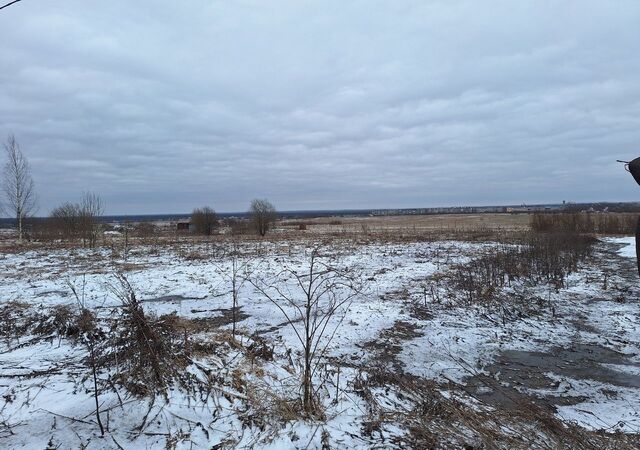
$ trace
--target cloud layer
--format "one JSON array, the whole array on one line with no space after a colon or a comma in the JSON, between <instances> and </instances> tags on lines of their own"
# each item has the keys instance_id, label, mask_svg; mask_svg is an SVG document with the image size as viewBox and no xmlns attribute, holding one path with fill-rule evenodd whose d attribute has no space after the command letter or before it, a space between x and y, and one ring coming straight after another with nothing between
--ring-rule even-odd
<instances>
[{"instance_id":1,"label":"cloud layer","mask_svg":"<svg viewBox=\"0 0 640 450\"><path fill-rule=\"evenodd\" d=\"M186 212L204 203L223 211L243 211L253 197L267 197L281 209L367 208L605 200L640 200L640 190L614 160L640 156L640 8L636 0L543 2L539 1L399 1L191 0L186 2L65 0L53 2L23 1L0 12L0 137L15 134L32 165L43 213L64 200L75 200L84 189L102 194L110 213Z\"/></svg>"}]
</instances>

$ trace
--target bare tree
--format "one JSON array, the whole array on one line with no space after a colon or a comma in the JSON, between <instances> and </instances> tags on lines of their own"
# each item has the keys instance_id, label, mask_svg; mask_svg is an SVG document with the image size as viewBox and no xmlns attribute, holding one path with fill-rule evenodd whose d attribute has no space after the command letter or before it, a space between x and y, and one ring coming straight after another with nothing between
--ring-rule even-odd
<instances>
[{"instance_id":1,"label":"bare tree","mask_svg":"<svg viewBox=\"0 0 640 450\"><path fill-rule=\"evenodd\" d=\"M252 224L255 230L260 236L264 236L271 229L277 218L277 213L275 208L267 199L254 199L251 203L249 212Z\"/></svg>"},{"instance_id":2,"label":"bare tree","mask_svg":"<svg viewBox=\"0 0 640 450\"><path fill-rule=\"evenodd\" d=\"M35 211L36 207L36 199L35 188L28 162L22 153L21 149L14 136L10 134L4 146L6 152L7 160L4 169L3 189L5 196L5 206L8 210L16 219L20 242L23 238L23 224L25 219Z\"/></svg>"},{"instance_id":3,"label":"bare tree","mask_svg":"<svg viewBox=\"0 0 640 450\"><path fill-rule=\"evenodd\" d=\"M214 210L208 206L204 207L194 209L191 215L191 222L193 225L197 234L210 236L218 225L218 219Z\"/></svg>"},{"instance_id":4,"label":"bare tree","mask_svg":"<svg viewBox=\"0 0 640 450\"><path fill-rule=\"evenodd\" d=\"M313 381L319 362L324 355L336 332L343 321L349 306L355 297L360 294L362 287L358 276L352 270L340 269L333 264L333 259L327 255L320 255L321 247L316 247L310 253L305 272L300 272L291 266L287 266L268 283L250 277L251 284L280 310L287 320L288 325L292 327L301 345L303 356L303 371L302 376L303 406L306 413L312 415L317 411ZM295 291L288 284L288 280L294 280Z\"/></svg>"}]
</instances>

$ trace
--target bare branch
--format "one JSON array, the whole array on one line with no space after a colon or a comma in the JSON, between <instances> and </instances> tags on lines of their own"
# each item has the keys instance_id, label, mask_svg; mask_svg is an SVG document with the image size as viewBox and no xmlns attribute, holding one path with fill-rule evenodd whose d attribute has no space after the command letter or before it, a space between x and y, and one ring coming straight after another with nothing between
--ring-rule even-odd
<instances>
[{"instance_id":1,"label":"bare branch","mask_svg":"<svg viewBox=\"0 0 640 450\"><path fill-rule=\"evenodd\" d=\"M273 277L273 281L268 284L260 281L250 280L257 290L261 293L280 310L300 341L303 355L303 373L302 378L303 404L306 412L312 416L317 411L313 383L314 376L320 363L319 358L324 355L338 328L344 320L344 314L339 318L335 327L331 327L332 320L341 310L345 311L353 300L361 291L358 284L350 272L340 270L320 260L319 247L315 247L308 256L307 269L303 272L287 266ZM331 328L332 332L325 338ZM296 292L290 290L291 285Z\"/></svg>"},{"instance_id":2,"label":"bare branch","mask_svg":"<svg viewBox=\"0 0 640 450\"><path fill-rule=\"evenodd\" d=\"M22 0L14 0L2 6L0 6L0 10L1 10L21 1Z\"/></svg>"}]
</instances>

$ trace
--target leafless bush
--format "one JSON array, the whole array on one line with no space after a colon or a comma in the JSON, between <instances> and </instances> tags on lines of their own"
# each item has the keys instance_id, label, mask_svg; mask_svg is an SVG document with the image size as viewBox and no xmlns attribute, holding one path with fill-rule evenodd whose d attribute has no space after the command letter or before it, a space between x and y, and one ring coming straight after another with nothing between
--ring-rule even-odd
<instances>
[{"instance_id":1,"label":"leafless bush","mask_svg":"<svg viewBox=\"0 0 640 450\"><path fill-rule=\"evenodd\" d=\"M252 232L251 223L249 220L232 218L224 219L224 226L228 228L231 235L235 236L244 235L248 234Z\"/></svg>"},{"instance_id":2,"label":"leafless bush","mask_svg":"<svg viewBox=\"0 0 640 450\"><path fill-rule=\"evenodd\" d=\"M319 364L344 317L349 305L362 290L362 286L356 273L351 270L339 269L330 256L321 254L321 247L316 247L310 253L304 272L300 272L292 266L286 267L268 282L256 279L249 279L253 286L278 308L294 331L301 346L303 357L302 382L302 401L305 412L309 415L317 415L320 411L315 397L314 380ZM297 292L292 291L288 286L288 280L293 280ZM330 324L331 320L336 318L336 323Z\"/></svg>"},{"instance_id":3,"label":"leafless bush","mask_svg":"<svg viewBox=\"0 0 640 450\"><path fill-rule=\"evenodd\" d=\"M228 283L230 288L229 293L232 299L232 336L234 340L236 336L237 315L239 308L238 303L240 290L247 281L250 274L252 258L247 254L243 254L240 246L237 240L233 239L231 243L232 246L228 256L230 257L231 265L228 271L220 266L216 266L216 270Z\"/></svg>"},{"instance_id":4,"label":"leafless bush","mask_svg":"<svg viewBox=\"0 0 640 450\"><path fill-rule=\"evenodd\" d=\"M624 213L536 213L531 216L531 229L538 232L586 233L599 234L634 234L638 218L636 214Z\"/></svg>"},{"instance_id":5,"label":"leafless bush","mask_svg":"<svg viewBox=\"0 0 640 450\"><path fill-rule=\"evenodd\" d=\"M80 203L72 203L68 202L57 207L52 211L48 220L44 225L47 234L53 239L60 239L68 241L81 241L84 246L95 247L101 230L98 218L103 214L104 208L102 200L95 194L88 192L84 194Z\"/></svg>"},{"instance_id":6,"label":"leafless bush","mask_svg":"<svg viewBox=\"0 0 640 450\"><path fill-rule=\"evenodd\" d=\"M191 224L193 225L195 233L202 235L209 236L213 234L218 225L218 219L216 213L212 208L206 206L204 207L194 209L191 215Z\"/></svg>"},{"instance_id":7,"label":"leafless bush","mask_svg":"<svg viewBox=\"0 0 640 450\"><path fill-rule=\"evenodd\" d=\"M158 234L159 230L153 223L149 222L141 222L134 225L133 231L133 235L138 238L147 239L154 237Z\"/></svg>"},{"instance_id":8,"label":"leafless bush","mask_svg":"<svg viewBox=\"0 0 640 450\"><path fill-rule=\"evenodd\" d=\"M91 247L95 247L100 233L100 224L98 219L104 212L104 205L100 197L93 193L89 192L84 192L80 205L80 226L83 245Z\"/></svg>"},{"instance_id":9,"label":"leafless bush","mask_svg":"<svg viewBox=\"0 0 640 450\"><path fill-rule=\"evenodd\" d=\"M535 306L525 298L519 304L517 295L511 295L507 298L499 295L503 288L512 286L514 282L523 281L533 285L544 283L560 288L565 285L567 276L576 271L579 263L590 255L595 241L592 237L579 234L575 233L530 233L524 236L521 241L510 245L503 244L489 249L481 256L454 268L451 277L455 288L462 292L469 304L487 304L500 300L494 307L501 309L503 320L508 310L513 312L507 315L526 313L525 309Z\"/></svg>"},{"instance_id":10,"label":"leafless bush","mask_svg":"<svg viewBox=\"0 0 640 450\"><path fill-rule=\"evenodd\" d=\"M98 378L98 374L102 367L101 362L99 358L97 344L103 338L102 331L98 326L96 320L96 315L86 307L86 277L82 276L82 285L79 288L75 283L68 281L67 283L76 300L77 308L77 314L75 317L75 331L80 340L86 347L88 352L87 365L90 367L93 384L96 420L102 436L106 433L101 419L99 398L100 392ZM62 317L66 317L65 313Z\"/></svg>"},{"instance_id":11,"label":"leafless bush","mask_svg":"<svg viewBox=\"0 0 640 450\"><path fill-rule=\"evenodd\" d=\"M47 222L48 227L52 237L71 241L79 239L81 231L80 218L80 205L67 202L53 209Z\"/></svg>"}]
</instances>

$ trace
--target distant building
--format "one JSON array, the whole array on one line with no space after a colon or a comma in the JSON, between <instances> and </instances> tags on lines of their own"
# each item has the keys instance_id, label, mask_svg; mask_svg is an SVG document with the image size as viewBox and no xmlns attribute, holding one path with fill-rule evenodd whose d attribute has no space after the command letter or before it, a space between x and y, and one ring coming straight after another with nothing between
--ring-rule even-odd
<instances>
[{"instance_id":1,"label":"distant building","mask_svg":"<svg viewBox=\"0 0 640 450\"><path fill-rule=\"evenodd\" d=\"M181 232L189 232L191 229L191 223L187 221L180 221L182 222L177 222L176 227L176 231Z\"/></svg>"},{"instance_id":2,"label":"distant building","mask_svg":"<svg viewBox=\"0 0 640 450\"><path fill-rule=\"evenodd\" d=\"M533 208L529 207L510 207L508 208L507 209L507 213L513 213L511 214L519 213L523 213L532 212L533 210Z\"/></svg>"}]
</instances>

